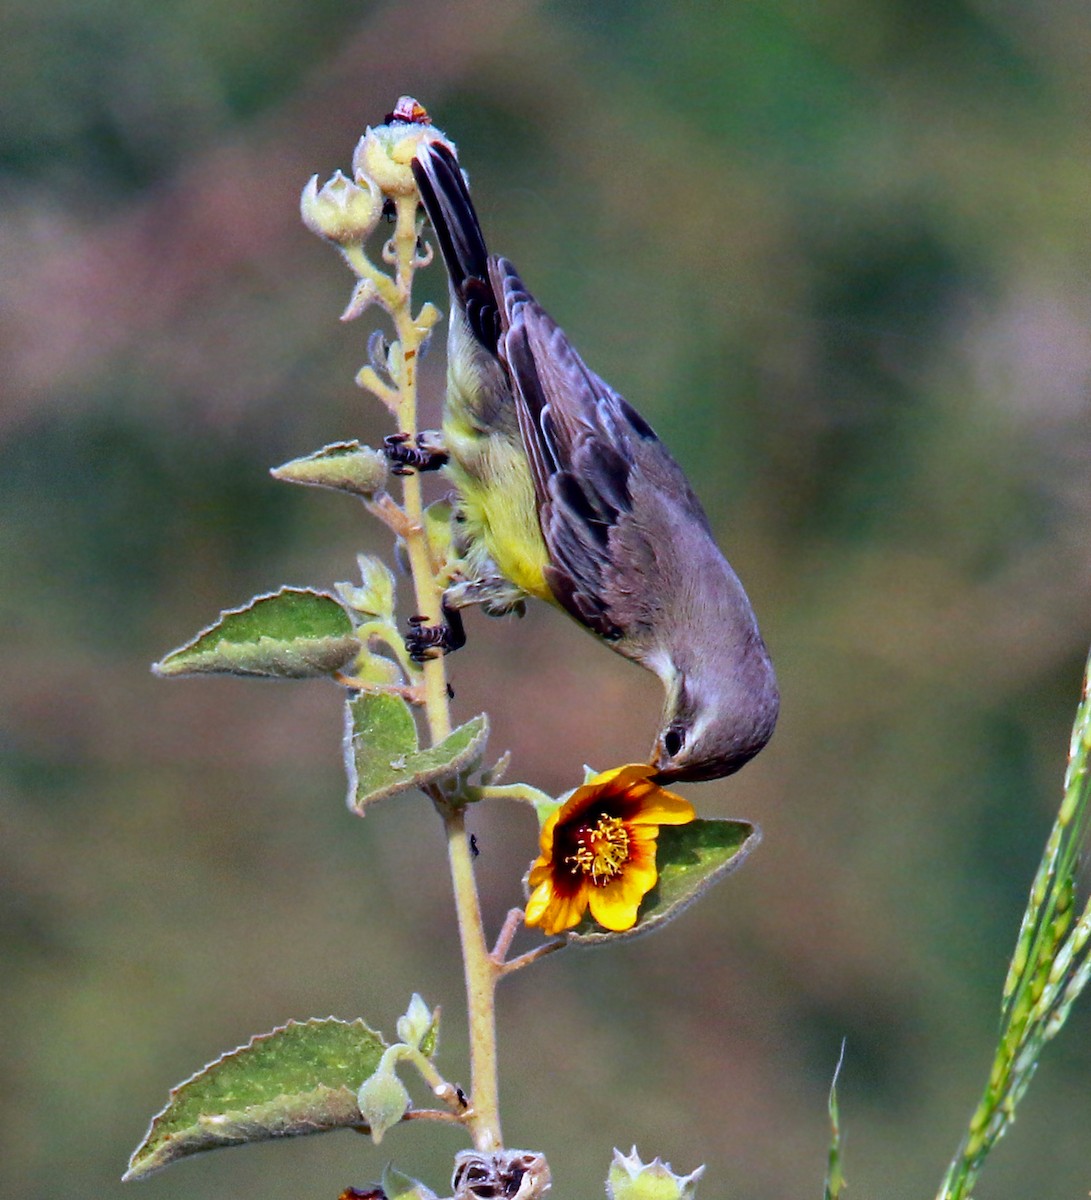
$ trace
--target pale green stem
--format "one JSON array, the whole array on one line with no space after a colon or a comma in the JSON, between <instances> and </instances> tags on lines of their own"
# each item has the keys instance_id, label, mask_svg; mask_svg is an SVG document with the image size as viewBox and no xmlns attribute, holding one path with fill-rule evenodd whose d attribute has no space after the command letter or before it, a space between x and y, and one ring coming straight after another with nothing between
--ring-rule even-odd
<instances>
[{"instance_id":1,"label":"pale green stem","mask_svg":"<svg viewBox=\"0 0 1091 1200\"><path fill-rule=\"evenodd\" d=\"M421 1076L437 1097L442 1099L454 1110L460 1111L464 1106L457 1101L457 1088L443 1077L429 1058L420 1051L415 1049L411 1049L403 1056L405 1061L411 1062Z\"/></svg>"},{"instance_id":2,"label":"pale green stem","mask_svg":"<svg viewBox=\"0 0 1091 1200\"><path fill-rule=\"evenodd\" d=\"M528 784L516 783L505 785L486 785L481 788L482 798L493 799L509 799L524 802L536 807L546 804L556 807L556 800L552 797Z\"/></svg>"},{"instance_id":3,"label":"pale green stem","mask_svg":"<svg viewBox=\"0 0 1091 1200\"><path fill-rule=\"evenodd\" d=\"M498 1101L497 1045L494 999L498 974L487 952L477 889L462 810L448 805L437 791L430 793L444 822L466 982L471 1068L470 1109L463 1117L477 1150L490 1151L502 1146ZM412 316L411 289L418 237L416 196L396 198L396 230L392 240L396 270L397 302L390 308L401 347L398 417L401 432L417 435L417 361L425 333ZM423 505L420 477L416 472L404 477L403 508L408 524L403 537L412 576L417 610L432 624L442 620L440 592L423 527ZM451 732L444 659L440 656L423 663L425 710L433 745Z\"/></svg>"},{"instance_id":4,"label":"pale green stem","mask_svg":"<svg viewBox=\"0 0 1091 1200\"><path fill-rule=\"evenodd\" d=\"M495 1012L495 991L499 973L487 950L463 809L439 803L437 807L444 819L463 955L468 1007L471 1066L471 1109L466 1118L476 1149L483 1151L498 1149L503 1145L500 1125Z\"/></svg>"},{"instance_id":5,"label":"pale green stem","mask_svg":"<svg viewBox=\"0 0 1091 1200\"><path fill-rule=\"evenodd\" d=\"M401 430L415 437L417 433L417 362L424 335L412 315L411 291L418 232L416 216L417 199L412 197L397 197L395 234L393 239L397 268L398 303L392 313L401 348L402 365L398 381L400 397L398 417ZM423 531L423 503L420 476L414 472L404 477L403 509L411 527L404 539L413 581L417 611L425 616L430 624L438 624L442 618L440 595L436 582L436 572ZM444 660L440 655L423 663L426 714L433 744L444 739L451 731Z\"/></svg>"}]
</instances>

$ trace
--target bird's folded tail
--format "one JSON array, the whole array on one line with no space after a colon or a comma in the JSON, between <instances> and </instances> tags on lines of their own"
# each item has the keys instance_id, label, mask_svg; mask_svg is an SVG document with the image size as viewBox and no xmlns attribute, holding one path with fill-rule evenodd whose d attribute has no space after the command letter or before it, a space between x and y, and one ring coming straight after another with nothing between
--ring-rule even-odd
<instances>
[{"instance_id":1,"label":"bird's folded tail","mask_svg":"<svg viewBox=\"0 0 1091 1200\"><path fill-rule=\"evenodd\" d=\"M443 142L425 142L418 150L412 168L426 213L435 232L449 277L452 291L463 307L472 330L488 349L495 355L499 333L499 314L497 301L489 280L489 256L479 222L463 175L455 154Z\"/></svg>"}]
</instances>

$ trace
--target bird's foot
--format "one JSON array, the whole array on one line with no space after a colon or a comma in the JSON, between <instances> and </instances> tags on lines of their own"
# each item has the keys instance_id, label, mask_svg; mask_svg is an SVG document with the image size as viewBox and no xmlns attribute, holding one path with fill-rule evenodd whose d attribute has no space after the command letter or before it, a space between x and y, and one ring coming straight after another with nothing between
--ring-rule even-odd
<instances>
[{"instance_id":1,"label":"bird's foot","mask_svg":"<svg viewBox=\"0 0 1091 1200\"><path fill-rule=\"evenodd\" d=\"M443 621L434 625L428 625L426 616L418 614L409 618L409 629L405 637L406 648L412 661L421 663L461 648L466 644L466 637L462 617L458 609L449 606L445 598L442 604Z\"/></svg>"},{"instance_id":2,"label":"bird's foot","mask_svg":"<svg viewBox=\"0 0 1091 1200\"><path fill-rule=\"evenodd\" d=\"M444 594L444 606L453 609L475 606L480 606L488 616L495 617L512 615L524 616L526 593L511 582L498 575L464 580L450 584Z\"/></svg>"},{"instance_id":3,"label":"bird's foot","mask_svg":"<svg viewBox=\"0 0 1091 1200\"><path fill-rule=\"evenodd\" d=\"M392 434L384 438L383 452L392 464L392 473L396 475L408 475L414 470L421 473L439 470L449 459L441 434L437 431L422 431L415 436L405 433Z\"/></svg>"}]
</instances>

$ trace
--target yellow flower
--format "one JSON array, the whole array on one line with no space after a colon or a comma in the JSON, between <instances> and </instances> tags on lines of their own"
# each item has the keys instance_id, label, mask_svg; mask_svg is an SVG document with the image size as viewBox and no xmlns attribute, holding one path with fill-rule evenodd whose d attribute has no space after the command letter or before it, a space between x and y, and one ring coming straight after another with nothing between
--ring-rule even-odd
<instances>
[{"instance_id":1,"label":"yellow flower","mask_svg":"<svg viewBox=\"0 0 1091 1200\"><path fill-rule=\"evenodd\" d=\"M524 916L527 926L540 926L547 935L556 935L577 925L589 908L594 920L610 931L625 931L635 924L640 903L657 881L656 842L660 825L686 824L697 815L690 803L650 781L655 768L645 764L629 764L603 772L580 787L545 822L540 835L540 854L527 877L531 893Z\"/></svg>"}]
</instances>

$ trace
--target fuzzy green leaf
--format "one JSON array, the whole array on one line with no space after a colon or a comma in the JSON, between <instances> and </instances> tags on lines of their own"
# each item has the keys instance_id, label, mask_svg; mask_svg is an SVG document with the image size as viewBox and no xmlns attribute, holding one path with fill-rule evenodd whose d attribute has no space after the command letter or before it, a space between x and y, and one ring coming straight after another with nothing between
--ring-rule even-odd
<instances>
[{"instance_id":1,"label":"fuzzy green leaf","mask_svg":"<svg viewBox=\"0 0 1091 1200\"><path fill-rule=\"evenodd\" d=\"M365 1123L356 1100L358 1088L377 1068L385 1048L384 1040L361 1020L349 1022L331 1019L291 1022L214 1061L171 1091L168 1104L153 1120L143 1141L134 1152L124 1179L141 1179L182 1157L220 1147L289 1136L298 1136L343 1128L358 1128Z\"/></svg>"},{"instance_id":2,"label":"fuzzy green leaf","mask_svg":"<svg viewBox=\"0 0 1091 1200\"><path fill-rule=\"evenodd\" d=\"M374 556L360 554L356 557L361 577L361 584L339 583L335 585L341 598L348 607L363 618L379 618L393 625L395 620L394 612L395 598L395 579L389 567L380 559Z\"/></svg>"},{"instance_id":3,"label":"fuzzy green leaf","mask_svg":"<svg viewBox=\"0 0 1091 1200\"><path fill-rule=\"evenodd\" d=\"M369 497L385 486L388 474L388 461L383 453L356 441L328 445L313 453L271 469L270 473L279 480L346 491Z\"/></svg>"},{"instance_id":4,"label":"fuzzy green leaf","mask_svg":"<svg viewBox=\"0 0 1091 1200\"><path fill-rule=\"evenodd\" d=\"M328 675L348 663L362 648L343 605L330 595L315 590L284 587L275 593L256 597L242 607L222 612L218 620L188 643L168 654L152 668L159 676L172 676L217 673L266 678L307 678Z\"/></svg>"},{"instance_id":5,"label":"fuzzy green leaf","mask_svg":"<svg viewBox=\"0 0 1091 1200\"><path fill-rule=\"evenodd\" d=\"M483 713L456 729L440 743L427 749L419 750L416 725L407 702L395 695L362 693L347 701L346 709L345 758L349 781L348 806L361 816L367 805L408 790L453 780L480 765L488 733L488 719Z\"/></svg>"},{"instance_id":6,"label":"fuzzy green leaf","mask_svg":"<svg viewBox=\"0 0 1091 1200\"><path fill-rule=\"evenodd\" d=\"M639 911L637 923L629 930L618 932L605 931L588 917L569 936L574 943L585 944L611 942L643 934L661 926L681 913L715 883L739 867L761 839L760 827L747 822L720 818L695 820L683 825L660 827L657 844L658 882L645 898Z\"/></svg>"}]
</instances>

